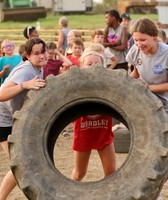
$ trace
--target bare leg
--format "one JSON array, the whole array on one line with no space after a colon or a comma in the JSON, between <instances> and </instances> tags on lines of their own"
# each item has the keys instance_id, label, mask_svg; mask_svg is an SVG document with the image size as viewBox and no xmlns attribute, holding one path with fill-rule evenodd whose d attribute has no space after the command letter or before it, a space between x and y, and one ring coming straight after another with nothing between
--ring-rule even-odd
<instances>
[{"instance_id":1,"label":"bare leg","mask_svg":"<svg viewBox=\"0 0 168 200\"><path fill-rule=\"evenodd\" d=\"M6 141L2 141L4 142L0 142L1 145L3 149L6 154L6 155L10 156L9 155L8 142Z\"/></svg>"},{"instance_id":2,"label":"bare leg","mask_svg":"<svg viewBox=\"0 0 168 200\"><path fill-rule=\"evenodd\" d=\"M112 142L111 144L107 145L101 150L98 151L102 164L104 172L105 177L111 174L115 171L116 171L116 160L114 146Z\"/></svg>"},{"instance_id":3,"label":"bare leg","mask_svg":"<svg viewBox=\"0 0 168 200\"><path fill-rule=\"evenodd\" d=\"M6 200L11 191L13 190L16 185L16 183L15 179L11 170L6 174L6 175L3 180L0 187L0 200Z\"/></svg>"},{"instance_id":4,"label":"bare leg","mask_svg":"<svg viewBox=\"0 0 168 200\"><path fill-rule=\"evenodd\" d=\"M16 185L16 181L11 170L9 171L8 171L1 184L0 189L0 200L6 200L8 196L13 189ZM9 142L5 141L0 143L6 154L9 155L8 143Z\"/></svg>"},{"instance_id":5,"label":"bare leg","mask_svg":"<svg viewBox=\"0 0 168 200\"><path fill-rule=\"evenodd\" d=\"M88 165L91 152L91 150L89 151L82 152L74 151L74 165L75 165L74 169L72 173L72 179L78 181L82 180L83 178L86 174Z\"/></svg>"}]
</instances>

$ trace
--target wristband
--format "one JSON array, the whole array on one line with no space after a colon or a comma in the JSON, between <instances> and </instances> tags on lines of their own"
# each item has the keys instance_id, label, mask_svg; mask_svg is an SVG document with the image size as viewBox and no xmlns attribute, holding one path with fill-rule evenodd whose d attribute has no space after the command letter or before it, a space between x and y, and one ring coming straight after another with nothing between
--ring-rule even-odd
<instances>
[{"instance_id":1,"label":"wristband","mask_svg":"<svg viewBox=\"0 0 168 200\"><path fill-rule=\"evenodd\" d=\"M23 85L23 82L18 84L23 91L25 89Z\"/></svg>"}]
</instances>

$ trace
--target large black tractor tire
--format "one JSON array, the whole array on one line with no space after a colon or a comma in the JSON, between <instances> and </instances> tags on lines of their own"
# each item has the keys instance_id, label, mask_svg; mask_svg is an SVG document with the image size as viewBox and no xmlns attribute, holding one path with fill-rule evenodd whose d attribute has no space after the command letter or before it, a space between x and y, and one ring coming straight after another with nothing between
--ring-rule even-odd
<instances>
[{"instance_id":1,"label":"large black tractor tire","mask_svg":"<svg viewBox=\"0 0 168 200\"><path fill-rule=\"evenodd\" d=\"M122 70L112 70L99 67L95 67L87 69L79 69L74 67L63 74L56 77L50 76L47 79L47 86L39 91L30 91L21 110L15 113L13 130L12 134L9 138L9 143L11 159L11 168L20 188L21 188L28 199L33 200L112 200L155 200L163 185L168 172L168 120L161 101L153 94L148 89L146 84L140 81L129 77L126 71ZM65 126L80 116L88 114L108 114L126 124L131 134L131 141L129 153L123 165L113 174L108 177L95 182L85 182L85 183L74 181L61 174L55 166L53 160L53 149L58 136Z\"/></svg>"}]
</instances>

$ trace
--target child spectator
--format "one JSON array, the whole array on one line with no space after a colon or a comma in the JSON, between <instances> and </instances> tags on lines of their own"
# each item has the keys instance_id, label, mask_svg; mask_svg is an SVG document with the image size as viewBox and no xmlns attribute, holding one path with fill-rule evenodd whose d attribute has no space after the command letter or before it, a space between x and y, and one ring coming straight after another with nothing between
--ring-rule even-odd
<instances>
[{"instance_id":1,"label":"child spectator","mask_svg":"<svg viewBox=\"0 0 168 200\"><path fill-rule=\"evenodd\" d=\"M109 67L113 69L117 65L118 61L116 57L114 55L109 49L110 48L104 48L104 53L103 51L106 60L106 64L108 68ZM98 44L99 44L103 45L104 37L104 32L101 30L95 30L92 35L93 43ZM92 50L94 51L94 49L89 49Z\"/></svg>"},{"instance_id":2,"label":"child spectator","mask_svg":"<svg viewBox=\"0 0 168 200\"><path fill-rule=\"evenodd\" d=\"M80 58L83 52L84 48L83 41L79 38L74 38L72 41L72 52L73 52L72 54L67 56L67 58L71 61L72 65L74 65L80 67ZM70 68L72 66L67 66L69 67L65 67L64 70L66 70Z\"/></svg>"},{"instance_id":3,"label":"child spectator","mask_svg":"<svg viewBox=\"0 0 168 200\"><path fill-rule=\"evenodd\" d=\"M78 38L74 38L72 41L72 54L67 56L67 57L72 63L72 65L76 65L76 66L80 67L80 58L83 52L84 48L83 42L82 39Z\"/></svg>"},{"instance_id":4,"label":"child spectator","mask_svg":"<svg viewBox=\"0 0 168 200\"><path fill-rule=\"evenodd\" d=\"M130 34L130 35L127 46L128 50L134 45L134 41L132 35ZM132 19L129 24L129 33L130 33L131 27L136 23L137 19Z\"/></svg>"},{"instance_id":5,"label":"child spectator","mask_svg":"<svg viewBox=\"0 0 168 200\"><path fill-rule=\"evenodd\" d=\"M120 25L124 26L127 30L128 38L128 40L131 36L130 32L129 31L129 30L131 19L128 13L125 13L121 15L121 21Z\"/></svg>"},{"instance_id":6,"label":"child spectator","mask_svg":"<svg viewBox=\"0 0 168 200\"><path fill-rule=\"evenodd\" d=\"M61 17L59 20L59 26L60 28L58 37L58 41L57 45L58 47L58 51L60 51L64 56L66 48L68 47L67 38L68 33L70 30L70 28L68 28L68 19L65 17Z\"/></svg>"},{"instance_id":7,"label":"child spectator","mask_svg":"<svg viewBox=\"0 0 168 200\"><path fill-rule=\"evenodd\" d=\"M15 55L14 53L15 47L12 41L5 39L7 40L3 40L1 44L1 50L4 54L4 56L0 58L0 70L1 84L2 84L14 67L20 63L22 59L20 55Z\"/></svg>"},{"instance_id":8,"label":"child spectator","mask_svg":"<svg viewBox=\"0 0 168 200\"><path fill-rule=\"evenodd\" d=\"M156 21L155 24L158 29L163 29L163 25L160 21Z\"/></svg>"},{"instance_id":9,"label":"child spectator","mask_svg":"<svg viewBox=\"0 0 168 200\"><path fill-rule=\"evenodd\" d=\"M158 41L163 42L163 43L168 44L168 41L167 36L165 31L161 29L158 29Z\"/></svg>"},{"instance_id":10,"label":"child spectator","mask_svg":"<svg viewBox=\"0 0 168 200\"><path fill-rule=\"evenodd\" d=\"M55 43L53 42L48 42L47 45L48 57L48 61L46 65L44 67L44 80L48 75L52 74L55 75L55 76L59 74L60 70L60 67L64 66L68 66L73 64L68 60L70 59L68 59L59 52L57 51L57 47ZM59 59L56 58L58 55Z\"/></svg>"},{"instance_id":11,"label":"child spectator","mask_svg":"<svg viewBox=\"0 0 168 200\"><path fill-rule=\"evenodd\" d=\"M73 38L72 43L72 47L71 45L72 50L72 54L68 55L67 58L71 63L71 65L67 66L65 66L60 69L61 73L67 70L73 65L80 67L80 58L83 52L84 48L84 46L82 40L79 38ZM68 125L65 130L64 128L62 135L63 133L63 136L68 136L70 135L67 129L68 129Z\"/></svg>"},{"instance_id":12,"label":"child spectator","mask_svg":"<svg viewBox=\"0 0 168 200\"><path fill-rule=\"evenodd\" d=\"M20 55L22 57L25 51L25 44L21 44L19 47L18 52Z\"/></svg>"},{"instance_id":13,"label":"child spectator","mask_svg":"<svg viewBox=\"0 0 168 200\"><path fill-rule=\"evenodd\" d=\"M75 163L74 169L72 173L72 179L77 181L81 181L84 177L87 171L88 164L92 149L96 149L97 150L101 160L104 172L104 177L108 176L116 170L116 165L115 152L114 148L113 143L114 136L112 130L112 117L105 115L86 115L88 116L83 116L77 119L74 123L74 135L73 140L74 160L74 165ZM81 57L81 68L87 68L98 64L104 66L104 59L102 55L97 52L88 51L83 53Z\"/></svg>"},{"instance_id":14,"label":"child spectator","mask_svg":"<svg viewBox=\"0 0 168 200\"><path fill-rule=\"evenodd\" d=\"M80 31L73 29L69 31L67 37L68 47L67 47L65 52L65 56L69 56L68 55L72 54L72 48L71 50L72 44L72 40L75 38L81 38L82 40L82 33Z\"/></svg>"},{"instance_id":15,"label":"child spectator","mask_svg":"<svg viewBox=\"0 0 168 200\"><path fill-rule=\"evenodd\" d=\"M129 15L130 14L125 13L121 15L121 23L120 24L124 26L128 29L129 29L129 24L131 20L131 19Z\"/></svg>"},{"instance_id":16,"label":"child spectator","mask_svg":"<svg viewBox=\"0 0 168 200\"><path fill-rule=\"evenodd\" d=\"M32 26L28 26L24 29L23 33L24 37L28 39L39 37L38 31L37 31L36 27Z\"/></svg>"}]
</instances>

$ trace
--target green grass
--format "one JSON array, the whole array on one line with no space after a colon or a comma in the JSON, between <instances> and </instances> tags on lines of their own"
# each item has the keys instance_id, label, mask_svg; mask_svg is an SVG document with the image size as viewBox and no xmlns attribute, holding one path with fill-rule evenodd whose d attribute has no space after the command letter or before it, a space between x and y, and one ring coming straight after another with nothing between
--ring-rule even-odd
<instances>
[{"instance_id":1,"label":"green grass","mask_svg":"<svg viewBox=\"0 0 168 200\"><path fill-rule=\"evenodd\" d=\"M104 28L105 26L104 14L98 14L94 15L66 15L69 21L69 27L73 28L86 29L93 29ZM58 21L61 16L62 15L56 15L48 14L46 18L41 19L37 20L40 22L41 26L41 28L47 29L48 28L55 29L53 28L58 29ZM1 29L23 29L27 26L32 25L32 26L36 26L36 21L32 22L17 22L9 21L7 22L1 22L1 26L0 24ZM141 17L146 17L152 20L157 21L158 19L158 15L156 14L146 14L148 15L140 14L131 14L131 18L133 19L137 19Z\"/></svg>"}]
</instances>

